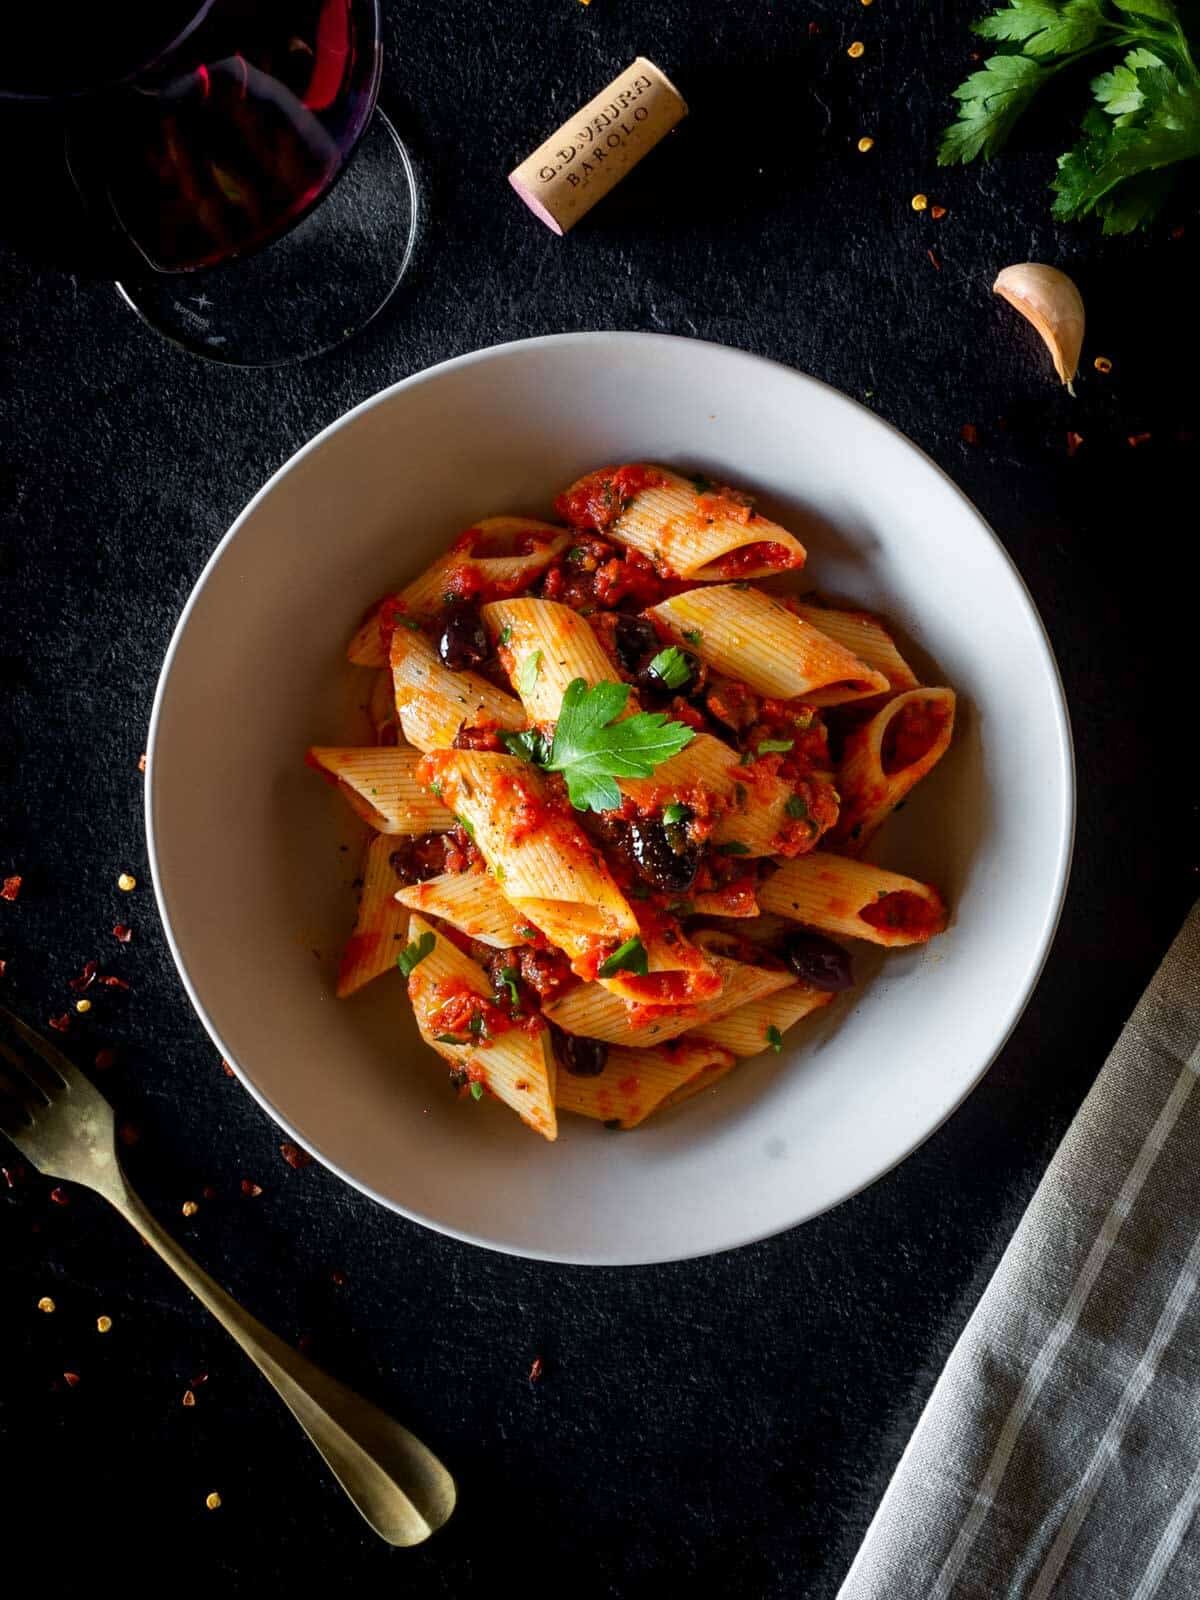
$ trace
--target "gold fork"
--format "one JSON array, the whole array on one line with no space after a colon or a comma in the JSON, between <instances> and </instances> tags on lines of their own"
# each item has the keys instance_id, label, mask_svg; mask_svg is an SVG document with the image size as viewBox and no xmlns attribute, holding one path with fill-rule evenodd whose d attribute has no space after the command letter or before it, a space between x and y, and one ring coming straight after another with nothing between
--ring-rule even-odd
<instances>
[{"instance_id":1,"label":"gold fork","mask_svg":"<svg viewBox=\"0 0 1200 1600\"><path fill-rule=\"evenodd\" d=\"M455 1508L455 1483L437 1458L411 1433L290 1348L232 1300L164 1230L130 1188L117 1158L113 1113L107 1100L59 1051L0 1006L0 1095L0 1127L28 1160L44 1174L90 1187L109 1201L205 1305L272 1384L364 1518L381 1538L395 1546L417 1545L444 1524Z\"/></svg>"}]
</instances>

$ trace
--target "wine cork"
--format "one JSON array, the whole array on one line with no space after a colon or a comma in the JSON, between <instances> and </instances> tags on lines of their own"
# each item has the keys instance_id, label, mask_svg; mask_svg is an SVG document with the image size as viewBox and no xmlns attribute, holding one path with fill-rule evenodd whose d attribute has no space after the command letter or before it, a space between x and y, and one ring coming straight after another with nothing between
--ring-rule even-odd
<instances>
[{"instance_id":1,"label":"wine cork","mask_svg":"<svg viewBox=\"0 0 1200 1600\"><path fill-rule=\"evenodd\" d=\"M550 137L508 176L511 184L529 208L555 233L563 236L647 154L688 113L685 102L665 75L649 60L641 56Z\"/></svg>"}]
</instances>

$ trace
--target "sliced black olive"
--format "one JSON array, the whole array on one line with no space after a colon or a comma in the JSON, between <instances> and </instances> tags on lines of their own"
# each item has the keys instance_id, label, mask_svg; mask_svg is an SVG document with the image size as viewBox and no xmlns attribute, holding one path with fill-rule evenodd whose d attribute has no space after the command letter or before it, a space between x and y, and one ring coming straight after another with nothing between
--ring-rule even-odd
<instances>
[{"instance_id":1,"label":"sliced black olive","mask_svg":"<svg viewBox=\"0 0 1200 1600\"><path fill-rule=\"evenodd\" d=\"M784 942L783 953L788 964L801 980L818 989L829 992L841 991L852 987L853 979L850 958L846 951L831 941L817 934L796 932L788 935Z\"/></svg>"},{"instance_id":2,"label":"sliced black olive","mask_svg":"<svg viewBox=\"0 0 1200 1600\"><path fill-rule=\"evenodd\" d=\"M643 617L623 615L617 618L613 639L617 657L623 669L631 674L636 673L643 658L648 654L657 652L660 647L659 637L653 625Z\"/></svg>"},{"instance_id":3,"label":"sliced black olive","mask_svg":"<svg viewBox=\"0 0 1200 1600\"><path fill-rule=\"evenodd\" d=\"M566 1072L574 1076L589 1077L602 1073L607 1061L609 1047L606 1042L589 1037L570 1034L551 1024L552 1043L557 1060Z\"/></svg>"},{"instance_id":4,"label":"sliced black olive","mask_svg":"<svg viewBox=\"0 0 1200 1600\"><path fill-rule=\"evenodd\" d=\"M487 661L492 654L491 643L479 613L475 607L465 603L456 605L447 611L437 643L438 654L446 666L457 671L479 665Z\"/></svg>"},{"instance_id":5,"label":"sliced black olive","mask_svg":"<svg viewBox=\"0 0 1200 1600\"><path fill-rule=\"evenodd\" d=\"M454 1090L459 1090L466 1086L470 1080L466 1069L458 1067L451 1067L448 1074L450 1085Z\"/></svg>"},{"instance_id":6,"label":"sliced black olive","mask_svg":"<svg viewBox=\"0 0 1200 1600\"><path fill-rule=\"evenodd\" d=\"M443 834L431 834L398 839L389 856L389 863L398 880L406 885L424 881L445 872L445 842Z\"/></svg>"},{"instance_id":7,"label":"sliced black olive","mask_svg":"<svg viewBox=\"0 0 1200 1600\"><path fill-rule=\"evenodd\" d=\"M635 819L629 823L628 837L630 852L639 871L653 886L665 892L678 894L688 892L694 883L700 867L702 846L689 843L683 826L665 824L660 820Z\"/></svg>"}]
</instances>

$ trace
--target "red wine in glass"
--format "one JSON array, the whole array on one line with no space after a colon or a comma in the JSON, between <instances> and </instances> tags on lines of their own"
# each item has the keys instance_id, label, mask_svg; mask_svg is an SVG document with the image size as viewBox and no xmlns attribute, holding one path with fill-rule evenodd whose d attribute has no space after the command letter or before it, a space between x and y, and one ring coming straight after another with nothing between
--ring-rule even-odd
<instances>
[{"instance_id":1,"label":"red wine in glass","mask_svg":"<svg viewBox=\"0 0 1200 1600\"><path fill-rule=\"evenodd\" d=\"M381 69L379 0L221 0L80 6L82 28L59 65L59 94L73 94L67 157L78 188L107 237L122 294L146 320L179 343L206 355L238 364L273 364L329 349L372 318L389 297L405 267L415 231L416 201L411 165L395 131L375 108Z\"/></svg>"}]
</instances>

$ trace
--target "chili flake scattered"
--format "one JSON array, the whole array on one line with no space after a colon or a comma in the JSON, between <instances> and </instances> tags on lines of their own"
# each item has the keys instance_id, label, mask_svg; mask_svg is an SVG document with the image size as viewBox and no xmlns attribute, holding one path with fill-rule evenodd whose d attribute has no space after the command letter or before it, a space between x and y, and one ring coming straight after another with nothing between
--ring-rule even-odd
<instances>
[{"instance_id":1,"label":"chili flake scattered","mask_svg":"<svg viewBox=\"0 0 1200 1600\"><path fill-rule=\"evenodd\" d=\"M138 759L137 766L137 770L142 773L146 772L147 761L147 757L146 753L141 753Z\"/></svg>"},{"instance_id":2,"label":"chili flake scattered","mask_svg":"<svg viewBox=\"0 0 1200 1600\"><path fill-rule=\"evenodd\" d=\"M106 1334L112 1329L113 1323L111 1317L104 1315L100 1315L96 1321L96 1327L99 1334Z\"/></svg>"},{"instance_id":3,"label":"chili flake scattered","mask_svg":"<svg viewBox=\"0 0 1200 1600\"><path fill-rule=\"evenodd\" d=\"M875 141L873 137L869 136L863 136L857 142L857 148L860 153L867 153L874 147Z\"/></svg>"},{"instance_id":4,"label":"chili flake scattered","mask_svg":"<svg viewBox=\"0 0 1200 1600\"><path fill-rule=\"evenodd\" d=\"M194 1389L204 1385L208 1380L208 1373L205 1371L194 1376L190 1381L190 1387Z\"/></svg>"},{"instance_id":5,"label":"chili flake scattered","mask_svg":"<svg viewBox=\"0 0 1200 1600\"><path fill-rule=\"evenodd\" d=\"M23 881L22 875L17 874L5 877L0 892L0 898L11 902L16 901L20 893Z\"/></svg>"},{"instance_id":6,"label":"chili flake scattered","mask_svg":"<svg viewBox=\"0 0 1200 1600\"><path fill-rule=\"evenodd\" d=\"M107 1048L98 1051L94 1059L94 1065L97 1070L105 1070L111 1068L115 1063L117 1058L115 1049Z\"/></svg>"},{"instance_id":7,"label":"chili flake scattered","mask_svg":"<svg viewBox=\"0 0 1200 1600\"><path fill-rule=\"evenodd\" d=\"M942 268L942 264L940 259L932 248L928 248L926 252L928 259L935 270L940 272Z\"/></svg>"},{"instance_id":8,"label":"chili flake scattered","mask_svg":"<svg viewBox=\"0 0 1200 1600\"><path fill-rule=\"evenodd\" d=\"M1104 356L1097 356L1094 360L1093 364L1096 371L1102 375L1106 375L1112 372L1113 362L1108 358Z\"/></svg>"},{"instance_id":9,"label":"chili flake scattered","mask_svg":"<svg viewBox=\"0 0 1200 1600\"><path fill-rule=\"evenodd\" d=\"M335 1269L330 1274L331 1280L335 1286L344 1286L347 1281L347 1275L342 1269Z\"/></svg>"},{"instance_id":10,"label":"chili flake scattered","mask_svg":"<svg viewBox=\"0 0 1200 1600\"><path fill-rule=\"evenodd\" d=\"M37 1309L44 1314L53 1314L57 1309L55 1301L49 1296L42 1296L37 1303Z\"/></svg>"},{"instance_id":11,"label":"chili flake scattered","mask_svg":"<svg viewBox=\"0 0 1200 1600\"><path fill-rule=\"evenodd\" d=\"M6 971L7 964L6 959L0 958L0 976L3 976Z\"/></svg>"},{"instance_id":12,"label":"chili flake scattered","mask_svg":"<svg viewBox=\"0 0 1200 1600\"><path fill-rule=\"evenodd\" d=\"M92 1002L85 998L81 998L75 1002L75 1008L78 1013L84 1014L90 1011L92 1007Z\"/></svg>"},{"instance_id":13,"label":"chili flake scattered","mask_svg":"<svg viewBox=\"0 0 1200 1600\"><path fill-rule=\"evenodd\" d=\"M220 1494L214 1491L210 1493L206 1496L205 1504L207 1509L214 1511L220 1508L222 1504L222 1499Z\"/></svg>"},{"instance_id":14,"label":"chili flake scattered","mask_svg":"<svg viewBox=\"0 0 1200 1600\"><path fill-rule=\"evenodd\" d=\"M935 204L930 207L930 216L935 220L941 220L946 214L946 208L939 204Z\"/></svg>"},{"instance_id":15,"label":"chili flake scattered","mask_svg":"<svg viewBox=\"0 0 1200 1600\"><path fill-rule=\"evenodd\" d=\"M217 1190L213 1185L207 1184L202 1187L201 1193L204 1200L209 1201L215 1200L217 1196Z\"/></svg>"},{"instance_id":16,"label":"chili flake scattered","mask_svg":"<svg viewBox=\"0 0 1200 1600\"><path fill-rule=\"evenodd\" d=\"M231 1078L235 1078L235 1073L228 1061L222 1058L220 1065L222 1070L227 1077Z\"/></svg>"},{"instance_id":17,"label":"chili flake scattered","mask_svg":"<svg viewBox=\"0 0 1200 1600\"><path fill-rule=\"evenodd\" d=\"M865 45L860 41L853 41L846 52L851 59L859 59L865 54Z\"/></svg>"},{"instance_id":18,"label":"chili flake scattered","mask_svg":"<svg viewBox=\"0 0 1200 1600\"><path fill-rule=\"evenodd\" d=\"M1069 431L1066 436L1067 448L1068 457L1073 457L1076 453L1084 441L1084 437L1080 434L1073 431Z\"/></svg>"},{"instance_id":19,"label":"chili flake scattered","mask_svg":"<svg viewBox=\"0 0 1200 1600\"><path fill-rule=\"evenodd\" d=\"M60 1185L56 1185L50 1192L49 1197L52 1203L62 1206L70 1205L70 1194Z\"/></svg>"},{"instance_id":20,"label":"chili flake scattered","mask_svg":"<svg viewBox=\"0 0 1200 1600\"><path fill-rule=\"evenodd\" d=\"M240 1185L240 1190L244 1197L259 1197L263 1192L262 1187L255 1182L248 1179L242 1178Z\"/></svg>"},{"instance_id":21,"label":"chili flake scattered","mask_svg":"<svg viewBox=\"0 0 1200 1600\"><path fill-rule=\"evenodd\" d=\"M1146 443L1150 442L1152 436L1149 431L1145 431L1134 434L1127 435L1127 442L1130 448L1137 448Z\"/></svg>"},{"instance_id":22,"label":"chili flake scattered","mask_svg":"<svg viewBox=\"0 0 1200 1600\"><path fill-rule=\"evenodd\" d=\"M124 872L117 877L117 887L124 892L131 892L137 887L137 879L131 874Z\"/></svg>"},{"instance_id":23,"label":"chili flake scattered","mask_svg":"<svg viewBox=\"0 0 1200 1600\"><path fill-rule=\"evenodd\" d=\"M112 934L119 942L127 944L132 940L133 934L132 928L127 925L119 922L113 926Z\"/></svg>"},{"instance_id":24,"label":"chili flake scattered","mask_svg":"<svg viewBox=\"0 0 1200 1600\"><path fill-rule=\"evenodd\" d=\"M912 198L910 203L913 210L917 212L923 212L928 208L929 202L927 195L923 193L917 193Z\"/></svg>"},{"instance_id":25,"label":"chili flake scattered","mask_svg":"<svg viewBox=\"0 0 1200 1600\"><path fill-rule=\"evenodd\" d=\"M542 1378L544 1371L544 1366L543 1359L539 1356L534 1358L529 1371L529 1380L530 1384L538 1382Z\"/></svg>"},{"instance_id":26,"label":"chili flake scattered","mask_svg":"<svg viewBox=\"0 0 1200 1600\"><path fill-rule=\"evenodd\" d=\"M77 1387L81 1380L79 1374L72 1371L67 1371L63 1373L64 1382L71 1388Z\"/></svg>"},{"instance_id":27,"label":"chili flake scattered","mask_svg":"<svg viewBox=\"0 0 1200 1600\"><path fill-rule=\"evenodd\" d=\"M186 1389L182 1397L182 1405L186 1408L193 1408L196 1404L196 1396L192 1389Z\"/></svg>"},{"instance_id":28,"label":"chili flake scattered","mask_svg":"<svg viewBox=\"0 0 1200 1600\"><path fill-rule=\"evenodd\" d=\"M186 1218L190 1218L194 1216L198 1213L199 1207L198 1203L192 1200L186 1200L181 1207L181 1213Z\"/></svg>"},{"instance_id":29,"label":"chili flake scattered","mask_svg":"<svg viewBox=\"0 0 1200 1600\"><path fill-rule=\"evenodd\" d=\"M285 1142L280 1145L280 1153L287 1164L295 1170L302 1170L312 1164L312 1156L293 1143Z\"/></svg>"},{"instance_id":30,"label":"chili flake scattered","mask_svg":"<svg viewBox=\"0 0 1200 1600\"><path fill-rule=\"evenodd\" d=\"M979 441L978 429L975 424L965 423L960 427L960 436L965 443L973 446L978 445Z\"/></svg>"},{"instance_id":31,"label":"chili flake scattered","mask_svg":"<svg viewBox=\"0 0 1200 1600\"><path fill-rule=\"evenodd\" d=\"M56 1031L64 1033L69 1030L71 1021L69 1013L63 1013L58 1016L48 1019L48 1025Z\"/></svg>"}]
</instances>

